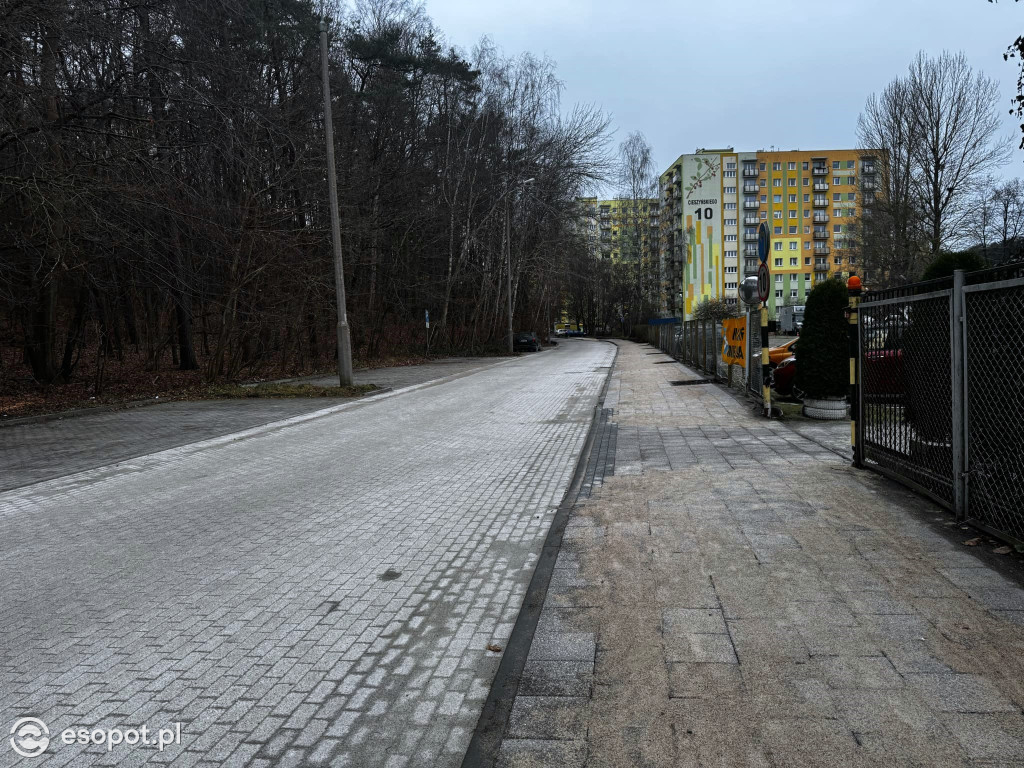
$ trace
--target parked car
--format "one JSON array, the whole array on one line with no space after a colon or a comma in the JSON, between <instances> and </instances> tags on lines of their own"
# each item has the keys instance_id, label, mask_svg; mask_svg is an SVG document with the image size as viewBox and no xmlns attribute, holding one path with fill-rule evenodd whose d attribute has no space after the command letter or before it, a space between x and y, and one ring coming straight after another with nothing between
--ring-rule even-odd
<instances>
[{"instance_id":1,"label":"parked car","mask_svg":"<svg viewBox=\"0 0 1024 768\"><path fill-rule=\"evenodd\" d=\"M796 369L797 371L795 355L786 358L779 362L772 371L771 376L772 376L771 387L781 396L802 399L802 393L795 387Z\"/></svg>"},{"instance_id":2,"label":"parked car","mask_svg":"<svg viewBox=\"0 0 1024 768\"><path fill-rule=\"evenodd\" d=\"M569 334L565 328L556 328L555 331L555 337L565 337Z\"/></svg>"},{"instance_id":3,"label":"parked car","mask_svg":"<svg viewBox=\"0 0 1024 768\"><path fill-rule=\"evenodd\" d=\"M514 351L530 351L539 352L541 349L541 344L539 339L535 333L531 332L517 332L514 337Z\"/></svg>"},{"instance_id":4,"label":"parked car","mask_svg":"<svg viewBox=\"0 0 1024 768\"><path fill-rule=\"evenodd\" d=\"M903 352L901 346L901 330L897 328L889 330L881 329L866 340L863 356L862 387L866 402L901 402L905 393L905 387L903 363Z\"/></svg>"},{"instance_id":5,"label":"parked car","mask_svg":"<svg viewBox=\"0 0 1024 768\"><path fill-rule=\"evenodd\" d=\"M780 346L769 349L769 364L772 366L777 366L786 359L795 355L797 339L793 339Z\"/></svg>"}]
</instances>

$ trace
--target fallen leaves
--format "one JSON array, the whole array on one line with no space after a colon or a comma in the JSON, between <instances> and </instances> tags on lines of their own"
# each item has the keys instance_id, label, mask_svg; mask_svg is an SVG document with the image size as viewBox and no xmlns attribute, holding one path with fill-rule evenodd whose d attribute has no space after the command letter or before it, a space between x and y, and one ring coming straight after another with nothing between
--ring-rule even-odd
<instances>
[{"instance_id":1,"label":"fallen leaves","mask_svg":"<svg viewBox=\"0 0 1024 768\"><path fill-rule=\"evenodd\" d=\"M503 651L502 646L491 643L486 646L486 650L496 653Z\"/></svg>"},{"instance_id":2,"label":"fallen leaves","mask_svg":"<svg viewBox=\"0 0 1024 768\"><path fill-rule=\"evenodd\" d=\"M974 547L979 545L982 541L981 537L977 537L965 541L962 543L966 546Z\"/></svg>"},{"instance_id":3,"label":"fallen leaves","mask_svg":"<svg viewBox=\"0 0 1024 768\"><path fill-rule=\"evenodd\" d=\"M1002 546L993 550L993 554L1006 555L1011 553L1011 547L1007 546Z\"/></svg>"}]
</instances>

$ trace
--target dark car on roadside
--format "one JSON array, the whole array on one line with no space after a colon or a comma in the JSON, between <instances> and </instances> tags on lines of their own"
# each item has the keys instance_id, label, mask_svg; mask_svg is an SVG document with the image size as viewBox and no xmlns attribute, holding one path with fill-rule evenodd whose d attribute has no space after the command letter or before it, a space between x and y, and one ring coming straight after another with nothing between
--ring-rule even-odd
<instances>
[{"instance_id":1,"label":"dark car on roadside","mask_svg":"<svg viewBox=\"0 0 1024 768\"><path fill-rule=\"evenodd\" d=\"M793 397L798 399L802 399L801 394L795 386L796 368L796 356L789 356L780 362L771 372L771 385L777 394L783 397Z\"/></svg>"},{"instance_id":2,"label":"dark car on roadside","mask_svg":"<svg viewBox=\"0 0 1024 768\"><path fill-rule=\"evenodd\" d=\"M531 332L519 332L514 335L514 351L528 351L539 352L541 349L541 342L535 333Z\"/></svg>"}]
</instances>

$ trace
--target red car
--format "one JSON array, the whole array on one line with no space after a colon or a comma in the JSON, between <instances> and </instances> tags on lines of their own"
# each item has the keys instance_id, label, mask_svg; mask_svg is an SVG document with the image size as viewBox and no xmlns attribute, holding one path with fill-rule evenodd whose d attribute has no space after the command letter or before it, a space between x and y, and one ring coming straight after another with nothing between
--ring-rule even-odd
<instances>
[{"instance_id":1,"label":"red car","mask_svg":"<svg viewBox=\"0 0 1024 768\"><path fill-rule=\"evenodd\" d=\"M772 372L772 381L771 386L780 396L787 397L801 397L801 393L794 387L797 367L796 366L796 356L790 356L781 361Z\"/></svg>"}]
</instances>

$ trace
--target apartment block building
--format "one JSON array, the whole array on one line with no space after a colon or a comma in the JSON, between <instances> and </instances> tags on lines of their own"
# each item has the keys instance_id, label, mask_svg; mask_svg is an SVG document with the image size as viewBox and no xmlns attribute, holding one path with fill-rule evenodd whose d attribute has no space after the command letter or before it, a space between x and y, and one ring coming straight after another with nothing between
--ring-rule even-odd
<instances>
[{"instance_id":1,"label":"apartment block building","mask_svg":"<svg viewBox=\"0 0 1024 768\"><path fill-rule=\"evenodd\" d=\"M664 309L667 313L688 319L701 299L716 297L737 303L737 286L744 277L757 274L757 234L760 223L766 222L772 231L772 251L769 262L774 287L768 304L772 312L787 304L801 304L815 283L837 273L845 278L858 267L849 243L852 227L874 199L878 185L878 152L855 150L738 152L728 149L704 149L680 157L660 176L662 239L661 259L670 298Z\"/></svg>"},{"instance_id":2,"label":"apartment block building","mask_svg":"<svg viewBox=\"0 0 1024 768\"><path fill-rule=\"evenodd\" d=\"M595 197L580 198L582 227L592 240L595 253L599 258L617 261L636 257L638 253L658 253L660 225L660 203L658 199L620 199L600 200Z\"/></svg>"}]
</instances>

